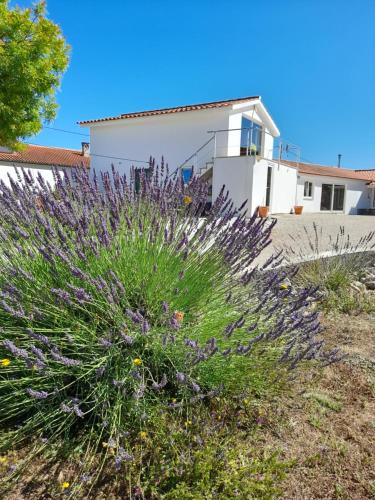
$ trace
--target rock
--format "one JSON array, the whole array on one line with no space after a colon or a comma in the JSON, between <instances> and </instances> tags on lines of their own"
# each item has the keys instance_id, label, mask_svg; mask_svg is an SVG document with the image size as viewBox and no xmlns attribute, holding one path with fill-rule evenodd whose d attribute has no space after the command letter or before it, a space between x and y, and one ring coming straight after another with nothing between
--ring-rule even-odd
<instances>
[{"instance_id":1,"label":"rock","mask_svg":"<svg viewBox=\"0 0 375 500\"><path fill-rule=\"evenodd\" d=\"M375 280L371 281L367 281L366 280L365 285L368 290L375 290Z\"/></svg>"},{"instance_id":2,"label":"rock","mask_svg":"<svg viewBox=\"0 0 375 500\"><path fill-rule=\"evenodd\" d=\"M366 287L365 284L360 281L353 281L350 286L355 290L360 292L364 292L366 291Z\"/></svg>"}]
</instances>

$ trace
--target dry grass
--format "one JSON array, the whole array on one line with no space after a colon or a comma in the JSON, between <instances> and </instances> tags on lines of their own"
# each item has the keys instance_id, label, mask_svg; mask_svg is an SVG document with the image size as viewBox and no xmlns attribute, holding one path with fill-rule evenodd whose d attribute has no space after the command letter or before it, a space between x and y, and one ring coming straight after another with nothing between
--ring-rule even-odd
<instances>
[{"instance_id":1,"label":"dry grass","mask_svg":"<svg viewBox=\"0 0 375 500\"><path fill-rule=\"evenodd\" d=\"M309 369L298 375L293 385L293 392L278 402L279 411L282 424L270 427L262 436L263 445L278 448L286 460L293 459L295 464L281 485L283 499L328 499L341 498L354 499L375 498L375 315L358 317L337 316L325 319L327 328L325 335L329 343L342 345L348 356L344 361L323 370L313 370Z\"/></svg>"}]
</instances>

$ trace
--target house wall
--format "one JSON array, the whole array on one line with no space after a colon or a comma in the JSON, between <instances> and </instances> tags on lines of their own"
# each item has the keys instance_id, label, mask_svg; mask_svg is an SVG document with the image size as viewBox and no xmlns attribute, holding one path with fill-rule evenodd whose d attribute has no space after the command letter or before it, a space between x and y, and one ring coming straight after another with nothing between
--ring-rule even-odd
<instances>
[{"instance_id":1,"label":"house wall","mask_svg":"<svg viewBox=\"0 0 375 500\"><path fill-rule=\"evenodd\" d=\"M157 164L164 157L169 166L170 171L176 169L212 136L206 132L211 130L228 129L229 123L228 110L216 109L214 110L194 111L118 121L105 123L98 126L92 126L90 132L91 166L97 170L109 171L112 164L122 173L128 174L132 165L141 166L146 164L138 163L129 160L141 160L147 162L150 156L155 157ZM203 164L206 155L206 161L211 160L213 155L213 143L200 153L199 161ZM227 145L227 134L218 134L218 147L225 149ZM116 158L103 158L102 155Z\"/></svg>"},{"instance_id":2,"label":"house wall","mask_svg":"<svg viewBox=\"0 0 375 500\"><path fill-rule=\"evenodd\" d=\"M250 156L240 156L236 157L230 157L216 158L213 168L212 200L215 200L224 185L237 209L247 199L248 214L252 213L252 206L253 208L252 197L253 169L255 158Z\"/></svg>"},{"instance_id":3,"label":"house wall","mask_svg":"<svg viewBox=\"0 0 375 500\"><path fill-rule=\"evenodd\" d=\"M248 215L252 214L260 206L266 205L266 193L268 166L272 167L270 202L270 213L290 213L291 208L295 205L297 178L297 170L291 167L280 165L276 162L265 160L256 161L255 157L251 156L244 156L240 157L216 158L213 169L213 201L217 197L223 185L229 190L229 195L237 208L246 200L248 200Z\"/></svg>"},{"instance_id":4,"label":"house wall","mask_svg":"<svg viewBox=\"0 0 375 500\"><path fill-rule=\"evenodd\" d=\"M17 180L16 168L19 169L19 173L22 175L21 169L30 170L33 176L36 178L40 172L46 183L47 181L52 187L55 184L53 174L53 166L44 166L32 164L22 163L16 163L0 162L0 179L8 186L10 185L9 174L13 179ZM60 173L64 172L64 167L59 167L58 170Z\"/></svg>"},{"instance_id":5,"label":"house wall","mask_svg":"<svg viewBox=\"0 0 375 500\"><path fill-rule=\"evenodd\" d=\"M290 210L294 207L296 199L297 179L297 169L283 164L279 164L276 162L265 162L272 167L271 190L271 195L270 212L275 214L282 213L290 213Z\"/></svg>"},{"instance_id":6,"label":"house wall","mask_svg":"<svg viewBox=\"0 0 375 500\"><path fill-rule=\"evenodd\" d=\"M297 188L297 204L304 207L304 212L320 212L320 208L322 184L330 184L345 185L346 189L345 191L344 210L344 214L356 214L358 208L370 208L370 202L369 191L365 181L349 179L334 177L299 174ZM308 199L304 198L304 181L309 181L313 183L313 194L312 199Z\"/></svg>"},{"instance_id":7,"label":"house wall","mask_svg":"<svg viewBox=\"0 0 375 500\"><path fill-rule=\"evenodd\" d=\"M210 110L195 111L129 119L90 125L90 137L91 165L94 169L107 171L111 169L112 164L122 173L128 174L131 166L146 166L151 155L159 163L163 155L171 171L179 167L199 148L212 137L207 131L223 130L216 134L216 156L237 156L240 152L240 143L241 131L227 129L240 129L242 115L253 116L248 110L234 110L226 108L218 108ZM211 161L214 154L214 141L199 153L197 162L199 167L204 166L206 161ZM263 155L272 158L273 138L266 130L263 148ZM188 164L194 163L194 158ZM133 160L141 160L139 163Z\"/></svg>"},{"instance_id":8,"label":"house wall","mask_svg":"<svg viewBox=\"0 0 375 500\"><path fill-rule=\"evenodd\" d=\"M261 160L254 163L252 170L251 196L251 215L256 210L258 206L265 206L266 198L267 174L268 162L264 160Z\"/></svg>"}]
</instances>

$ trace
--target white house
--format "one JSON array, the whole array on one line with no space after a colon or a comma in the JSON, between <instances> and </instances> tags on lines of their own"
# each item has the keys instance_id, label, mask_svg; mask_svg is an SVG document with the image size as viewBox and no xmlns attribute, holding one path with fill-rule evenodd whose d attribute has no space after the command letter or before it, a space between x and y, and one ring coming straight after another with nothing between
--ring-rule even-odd
<instances>
[{"instance_id":1,"label":"white house","mask_svg":"<svg viewBox=\"0 0 375 500\"><path fill-rule=\"evenodd\" d=\"M186 179L192 166L199 175L204 175L212 185L212 200L217 196L224 184L235 204L240 205L248 199L248 209L251 213L259 206L268 206L271 213L288 213L297 205L303 205L306 212L330 212L355 213L359 210L375 209L375 176L373 171L358 171L291 162L282 159L281 148L276 151L275 141L280 135L278 128L258 96L237 99L123 114L116 116L79 122L81 126L90 127L91 166L97 170L110 170L112 163L120 172L128 174L132 165L147 168L150 155L158 159L164 156L171 171L179 169Z\"/></svg>"},{"instance_id":2,"label":"white house","mask_svg":"<svg viewBox=\"0 0 375 500\"><path fill-rule=\"evenodd\" d=\"M83 166L87 168L90 166L90 161L88 143L82 143L82 149L80 150L34 145L25 145L25 149L19 152L10 150L8 148L0 147L0 179L9 185L9 176L16 180L16 169L24 168L30 171L35 178L40 173L46 182L49 182L52 186L54 183L53 172L53 168L57 168L61 172L68 168Z\"/></svg>"}]
</instances>

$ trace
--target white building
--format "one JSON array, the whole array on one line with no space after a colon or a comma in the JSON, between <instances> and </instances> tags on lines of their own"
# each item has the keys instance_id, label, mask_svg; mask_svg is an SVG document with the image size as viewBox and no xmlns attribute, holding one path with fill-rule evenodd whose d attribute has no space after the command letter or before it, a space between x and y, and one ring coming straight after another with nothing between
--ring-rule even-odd
<instances>
[{"instance_id":1,"label":"white building","mask_svg":"<svg viewBox=\"0 0 375 500\"><path fill-rule=\"evenodd\" d=\"M268 206L271 213L289 213L297 205L303 205L305 212L329 212L356 213L360 209L375 209L375 171L358 171L291 162L282 159L280 143L276 149L275 139L281 134L258 95L238 99L124 114L113 117L84 121L79 124L90 128L91 166L97 170L111 170L112 163L120 172L128 174L131 166L147 168L150 155L159 160L163 155L172 171L179 168L185 177L193 166L195 172L206 177L212 183L212 199L216 197L224 184L235 204L239 206L247 199L250 213L260 206Z\"/></svg>"},{"instance_id":2,"label":"white building","mask_svg":"<svg viewBox=\"0 0 375 500\"><path fill-rule=\"evenodd\" d=\"M80 150L32 145L25 145L25 149L19 152L9 150L8 148L0 147L0 179L9 185L9 176L16 180L17 176L16 169L24 168L30 171L35 178L40 173L45 181L53 185L54 183L53 172L53 168L57 168L61 172L68 168L85 166L87 169L90 165L90 161L88 143L82 143L82 149Z\"/></svg>"}]
</instances>

